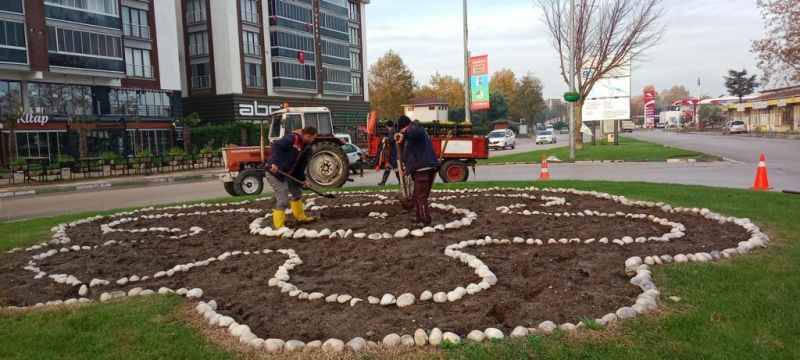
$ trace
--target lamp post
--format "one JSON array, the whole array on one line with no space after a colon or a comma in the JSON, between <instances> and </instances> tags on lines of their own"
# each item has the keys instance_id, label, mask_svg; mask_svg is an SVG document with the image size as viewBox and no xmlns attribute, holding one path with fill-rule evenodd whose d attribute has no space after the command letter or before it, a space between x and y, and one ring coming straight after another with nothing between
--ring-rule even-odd
<instances>
[{"instance_id":1,"label":"lamp post","mask_svg":"<svg viewBox=\"0 0 800 360\"><path fill-rule=\"evenodd\" d=\"M569 84L570 92L575 93L575 67L576 69L575 48L575 0L570 0L569 31L569 54L570 58L569 63L570 68L569 73ZM569 161L574 162L575 160L575 145L576 137L575 130L576 132L575 115L575 102L570 102L569 123L570 134L569 138L570 146Z\"/></svg>"},{"instance_id":2,"label":"lamp post","mask_svg":"<svg viewBox=\"0 0 800 360\"><path fill-rule=\"evenodd\" d=\"M464 47L464 89L465 103L464 107L465 113L465 124L471 124L471 91L470 86L471 88L469 69L469 58L470 56L468 44L468 9L467 11L468 4L467 0L463 0L463 19L464 27L463 25Z\"/></svg>"}]
</instances>

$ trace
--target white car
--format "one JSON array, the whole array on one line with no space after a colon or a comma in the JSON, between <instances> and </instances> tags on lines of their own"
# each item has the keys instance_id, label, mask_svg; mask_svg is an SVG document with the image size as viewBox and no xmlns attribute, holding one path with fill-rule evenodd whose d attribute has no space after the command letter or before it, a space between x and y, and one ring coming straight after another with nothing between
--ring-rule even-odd
<instances>
[{"instance_id":1,"label":"white car","mask_svg":"<svg viewBox=\"0 0 800 360\"><path fill-rule=\"evenodd\" d=\"M557 143L556 137L553 132L554 131L548 130L540 132L539 132L536 137L536 144L553 144Z\"/></svg>"},{"instance_id":2,"label":"white car","mask_svg":"<svg viewBox=\"0 0 800 360\"><path fill-rule=\"evenodd\" d=\"M742 121L731 121L725 126L724 131L725 134L748 133L746 124Z\"/></svg>"},{"instance_id":3,"label":"white car","mask_svg":"<svg viewBox=\"0 0 800 360\"><path fill-rule=\"evenodd\" d=\"M363 171L365 165L364 161L365 157L364 151L359 147L350 143L342 145L342 148L346 154L350 164L350 169L353 174L359 171Z\"/></svg>"},{"instance_id":4,"label":"white car","mask_svg":"<svg viewBox=\"0 0 800 360\"><path fill-rule=\"evenodd\" d=\"M489 144L489 149L504 149L509 148L514 149L516 141L516 135L512 130L508 129L502 130L495 130L489 133L487 137Z\"/></svg>"}]
</instances>

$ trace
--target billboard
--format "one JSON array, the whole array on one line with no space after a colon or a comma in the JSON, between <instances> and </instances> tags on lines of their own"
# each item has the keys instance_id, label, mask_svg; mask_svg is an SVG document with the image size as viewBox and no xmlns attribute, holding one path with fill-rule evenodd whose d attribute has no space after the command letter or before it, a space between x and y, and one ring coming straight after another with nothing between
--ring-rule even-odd
<instances>
[{"instance_id":1,"label":"billboard","mask_svg":"<svg viewBox=\"0 0 800 360\"><path fill-rule=\"evenodd\" d=\"M627 120L631 118L630 109L631 83L631 73L630 62L620 68L605 75L596 82L589 95L584 102L583 109L583 121L596 121ZM582 72L583 78L588 78L595 69L589 68L584 68Z\"/></svg>"},{"instance_id":2,"label":"billboard","mask_svg":"<svg viewBox=\"0 0 800 360\"><path fill-rule=\"evenodd\" d=\"M644 128L655 128L656 124L655 118L656 118L656 94L655 90L646 90L643 95L644 109Z\"/></svg>"},{"instance_id":3,"label":"billboard","mask_svg":"<svg viewBox=\"0 0 800 360\"><path fill-rule=\"evenodd\" d=\"M481 56L471 57L469 63L470 85L470 92L471 104L470 109L474 111L490 109L490 96L489 81L490 83L488 64L488 55L483 55Z\"/></svg>"}]
</instances>

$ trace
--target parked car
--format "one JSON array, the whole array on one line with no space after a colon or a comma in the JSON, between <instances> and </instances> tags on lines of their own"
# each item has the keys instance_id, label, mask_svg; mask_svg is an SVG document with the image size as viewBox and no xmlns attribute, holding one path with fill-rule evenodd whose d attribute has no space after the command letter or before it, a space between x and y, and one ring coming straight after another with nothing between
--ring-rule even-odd
<instances>
[{"instance_id":1,"label":"parked car","mask_svg":"<svg viewBox=\"0 0 800 360\"><path fill-rule=\"evenodd\" d=\"M345 133L337 133L333 135L339 139L346 144L352 144L352 139L350 135Z\"/></svg>"},{"instance_id":2,"label":"parked car","mask_svg":"<svg viewBox=\"0 0 800 360\"><path fill-rule=\"evenodd\" d=\"M504 129L502 130L495 130L489 133L487 137L490 149L504 149L509 148L514 149L516 141L516 134L510 129Z\"/></svg>"},{"instance_id":3,"label":"parked car","mask_svg":"<svg viewBox=\"0 0 800 360\"><path fill-rule=\"evenodd\" d=\"M563 128L559 131L561 135L562 134L569 134L569 128L565 127Z\"/></svg>"},{"instance_id":4,"label":"parked car","mask_svg":"<svg viewBox=\"0 0 800 360\"><path fill-rule=\"evenodd\" d=\"M556 136L555 136L553 131L547 130L541 132L537 134L536 139L536 144L553 144L557 143L557 141Z\"/></svg>"},{"instance_id":5,"label":"parked car","mask_svg":"<svg viewBox=\"0 0 800 360\"><path fill-rule=\"evenodd\" d=\"M723 130L723 133L726 134L747 133L747 129L746 124L742 121L731 121L726 124L726 125Z\"/></svg>"},{"instance_id":6,"label":"parked car","mask_svg":"<svg viewBox=\"0 0 800 360\"><path fill-rule=\"evenodd\" d=\"M341 146L345 153L349 161L350 165L350 169L351 173L355 174L360 172L363 173L364 166L366 168L365 157L365 153L362 149L355 145L351 143L346 143Z\"/></svg>"},{"instance_id":7,"label":"parked car","mask_svg":"<svg viewBox=\"0 0 800 360\"><path fill-rule=\"evenodd\" d=\"M636 126L634 122L629 120L626 120L621 122L621 131L624 133L633 133L633 132L636 128Z\"/></svg>"}]
</instances>

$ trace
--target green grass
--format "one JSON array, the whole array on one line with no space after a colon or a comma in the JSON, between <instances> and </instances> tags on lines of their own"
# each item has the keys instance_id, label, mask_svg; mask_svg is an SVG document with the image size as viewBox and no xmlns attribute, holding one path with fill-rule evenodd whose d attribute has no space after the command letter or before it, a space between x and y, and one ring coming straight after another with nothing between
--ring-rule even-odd
<instances>
[{"instance_id":1,"label":"green grass","mask_svg":"<svg viewBox=\"0 0 800 360\"><path fill-rule=\"evenodd\" d=\"M625 137L623 137L618 147L603 141L597 143L599 145L585 144L583 149L576 151L576 161L616 161L641 162L663 162L669 159L694 159L700 161L716 161L721 159L717 157L693 151L676 148ZM522 153L499 156L479 161L479 164L524 163L536 163L541 161L542 156L554 156L563 161L569 161L569 146L545 150L538 150Z\"/></svg>"},{"instance_id":2,"label":"green grass","mask_svg":"<svg viewBox=\"0 0 800 360\"><path fill-rule=\"evenodd\" d=\"M575 338L559 333L549 336L476 344L452 345L432 356L461 359L800 359L800 312L797 305L800 294L800 225L796 214L800 213L800 197L782 194L693 186L634 183L555 181L543 185L590 189L625 195L637 199L663 201L676 205L706 207L724 214L751 218L769 232L773 240L769 248L747 256L712 264L685 264L656 267L654 272L665 303L662 314L624 322L614 330L589 331L587 336ZM156 298L106 305L94 305L75 311L36 312L28 314L0 316L0 359L99 358L171 359L176 358L218 359L226 356L195 333L176 315L181 300L169 298ZM51 225L63 220L46 219L21 222L14 225L29 233L29 241L36 241L36 234L44 235ZM532 184L527 182L485 183L452 186L519 186ZM681 296L682 302L670 303L668 296ZM0 246L7 247L8 237L0 239ZM0 227L0 233L8 234L9 228Z\"/></svg>"}]
</instances>

